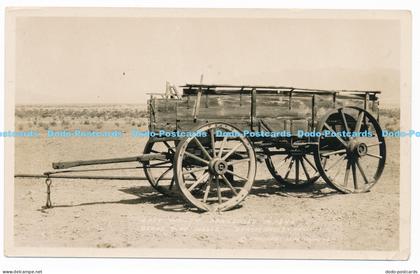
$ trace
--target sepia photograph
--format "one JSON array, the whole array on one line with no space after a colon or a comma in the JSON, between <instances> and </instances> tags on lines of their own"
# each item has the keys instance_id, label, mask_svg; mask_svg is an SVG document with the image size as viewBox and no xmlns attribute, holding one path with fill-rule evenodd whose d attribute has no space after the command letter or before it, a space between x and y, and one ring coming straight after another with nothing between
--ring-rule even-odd
<instances>
[{"instance_id":1,"label":"sepia photograph","mask_svg":"<svg viewBox=\"0 0 420 274\"><path fill-rule=\"evenodd\" d=\"M6 44L5 154L5 254L9 256L207 258L407 260L410 255L410 137L418 133L410 131L410 80L411 14L406 11L203 9L103 8L6 8Z\"/></svg>"}]
</instances>

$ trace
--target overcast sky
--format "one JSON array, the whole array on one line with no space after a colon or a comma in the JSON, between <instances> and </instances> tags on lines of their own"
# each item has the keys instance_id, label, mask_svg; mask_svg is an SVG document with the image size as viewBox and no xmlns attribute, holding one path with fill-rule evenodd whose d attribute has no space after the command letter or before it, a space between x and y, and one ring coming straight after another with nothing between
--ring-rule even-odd
<instances>
[{"instance_id":1,"label":"overcast sky","mask_svg":"<svg viewBox=\"0 0 420 274\"><path fill-rule=\"evenodd\" d=\"M16 104L53 103L145 103L147 99L146 92L164 92L166 80L178 85L190 82L198 83L203 72L205 83L279 85L309 88L344 89L378 89L384 92L383 100L395 102L399 99L400 32L398 21L386 20L347 20L259 18L127 18L28 17L18 18L16 26Z\"/></svg>"}]
</instances>

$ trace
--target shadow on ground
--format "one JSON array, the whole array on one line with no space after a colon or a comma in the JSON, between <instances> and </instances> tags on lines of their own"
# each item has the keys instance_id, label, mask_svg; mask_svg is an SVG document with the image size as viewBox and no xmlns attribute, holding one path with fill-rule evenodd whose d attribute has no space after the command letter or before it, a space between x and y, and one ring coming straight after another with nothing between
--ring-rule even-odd
<instances>
[{"instance_id":1,"label":"shadow on ground","mask_svg":"<svg viewBox=\"0 0 420 274\"><path fill-rule=\"evenodd\" d=\"M290 197L290 196L302 198L320 198L327 197L333 195L339 194L338 192L328 187L326 183L320 180L310 185L303 187L292 187L281 185L273 179L267 180L256 180L253 185L252 192L248 195L254 195L260 197L266 197L272 195L278 195L286 197Z\"/></svg>"},{"instance_id":2,"label":"shadow on ground","mask_svg":"<svg viewBox=\"0 0 420 274\"><path fill-rule=\"evenodd\" d=\"M175 212L181 212L192 211L198 212L198 210L189 206L179 195L171 197L160 194L155 189L150 186L137 186L133 187L119 189L118 190L131 195L137 196L137 198L114 201L106 201L82 203L74 205L54 205L55 208L74 207L107 204L150 204L160 210ZM330 189L324 182L320 181L303 188L291 188L278 184L275 180L271 179L269 180L256 180L250 193L249 196L266 197L273 195L279 195L285 197L310 198L322 198L338 194L338 192ZM238 205L235 209L242 206Z\"/></svg>"}]
</instances>

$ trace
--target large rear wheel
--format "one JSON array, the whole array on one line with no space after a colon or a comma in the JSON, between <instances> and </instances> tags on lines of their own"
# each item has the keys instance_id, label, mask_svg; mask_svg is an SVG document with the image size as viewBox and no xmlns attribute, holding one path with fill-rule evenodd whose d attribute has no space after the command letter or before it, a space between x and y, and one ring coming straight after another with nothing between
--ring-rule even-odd
<instances>
[{"instance_id":1,"label":"large rear wheel","mask_svg":"<svg viewBox=\"0 0 420 274\"><path fill-rule=\"evenodd\" d=\"M386 146L381 127L377 121L370 113L363 109L355 107L343 107L329 113L318 123L317 132L326 133L316 139L317 143L315 151L315 162L322 178L332 187L343 193L365 192L372 188L378 181L384 169L386 156ZM322 162L326 157L328 160L328 164L322 167Z\"/></svg>"},{"instance_id":2,"label":"large rear wheel","mask_svg":"<svg viewBox=\"0 0 420 274\"><path fill-rule=\"evenodd\" d=\"M255 178L256 168L256 158L254 150L250 141L242 135L242 132L236 128L226 123L209 123L198 128L194 132L204 132L207 137L190 137L183 140L179 145L175 157L175 178L182 195L187 202L201 210L206 211L224 211L232 208L238 205L247 195L250 191Z\"/></svg>"}]
</instances>

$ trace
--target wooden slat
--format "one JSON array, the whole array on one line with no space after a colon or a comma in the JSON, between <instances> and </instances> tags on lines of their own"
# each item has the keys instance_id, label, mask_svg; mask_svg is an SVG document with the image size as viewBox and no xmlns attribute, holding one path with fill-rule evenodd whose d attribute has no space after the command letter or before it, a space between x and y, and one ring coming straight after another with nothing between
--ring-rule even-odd
<instances>
[{"instance_id":1,"label":"wooden slat","mask_svg":"<svg viewBox=\"0 0 420 274\"><path fill-rule=\"evenodd\" d=\"M311 106L312 102L312 97L292 97L291 105L291 109L289 109L289 102L290 98L288 95L279 97L274 95L262 95L258 94L257 97L257 110L256 110L258 118L269 118L292 119L307 118L311 116L312 110Z\"/></svg>"},{"instance_id":2,"label":"wooden slat","mask_svg":"<svg viewBox=\"0 0 420 274\"><path fill-rule=\"evenodd\" d=\"M236 127L240 130L251 130L250 124L250 120L248 119L230 119L226 117L225 119L215 118L217 119L200 119L198 118L194 123L194 120L190 119L186 120L178 121L177 125L179 130L186 131L192 130L198 127L207 123L214 122L223 122L227 123Z\"/></svg>"},{"instance_id":3,"label":"wooden slat","mask_svg":"<svg viewBox=\"0 0 420 274\"><path fill-rule=\"evenodd\" d=\"M201 105L199 113L196 119L214 119L218 118L223 119L227 117L233 118L244 119L250 119L251 105L250 96L242 96L242 101L240 105L240 96L226 95L224 96L210 96L201 98ZM178 103L177 110L177 120L181 121L185 119L193 118L193 110L190 106L195 104L196 97L192 97L188 103L186 100L183 100ZM205 100L207 102L207 108Z\"/></svg>"},{"instance_id":4,"label":"wooden slat","mask_svg":"<svg viewBox=\"0 0 420 274\"><path fill-rule=\"evenodd\" d=\"M178 100L174 99L153 99L154 113L154 117L153 121L157 123L175 123L176 121L176 114L177 104Z\"/></svg>"}]
</instances>

